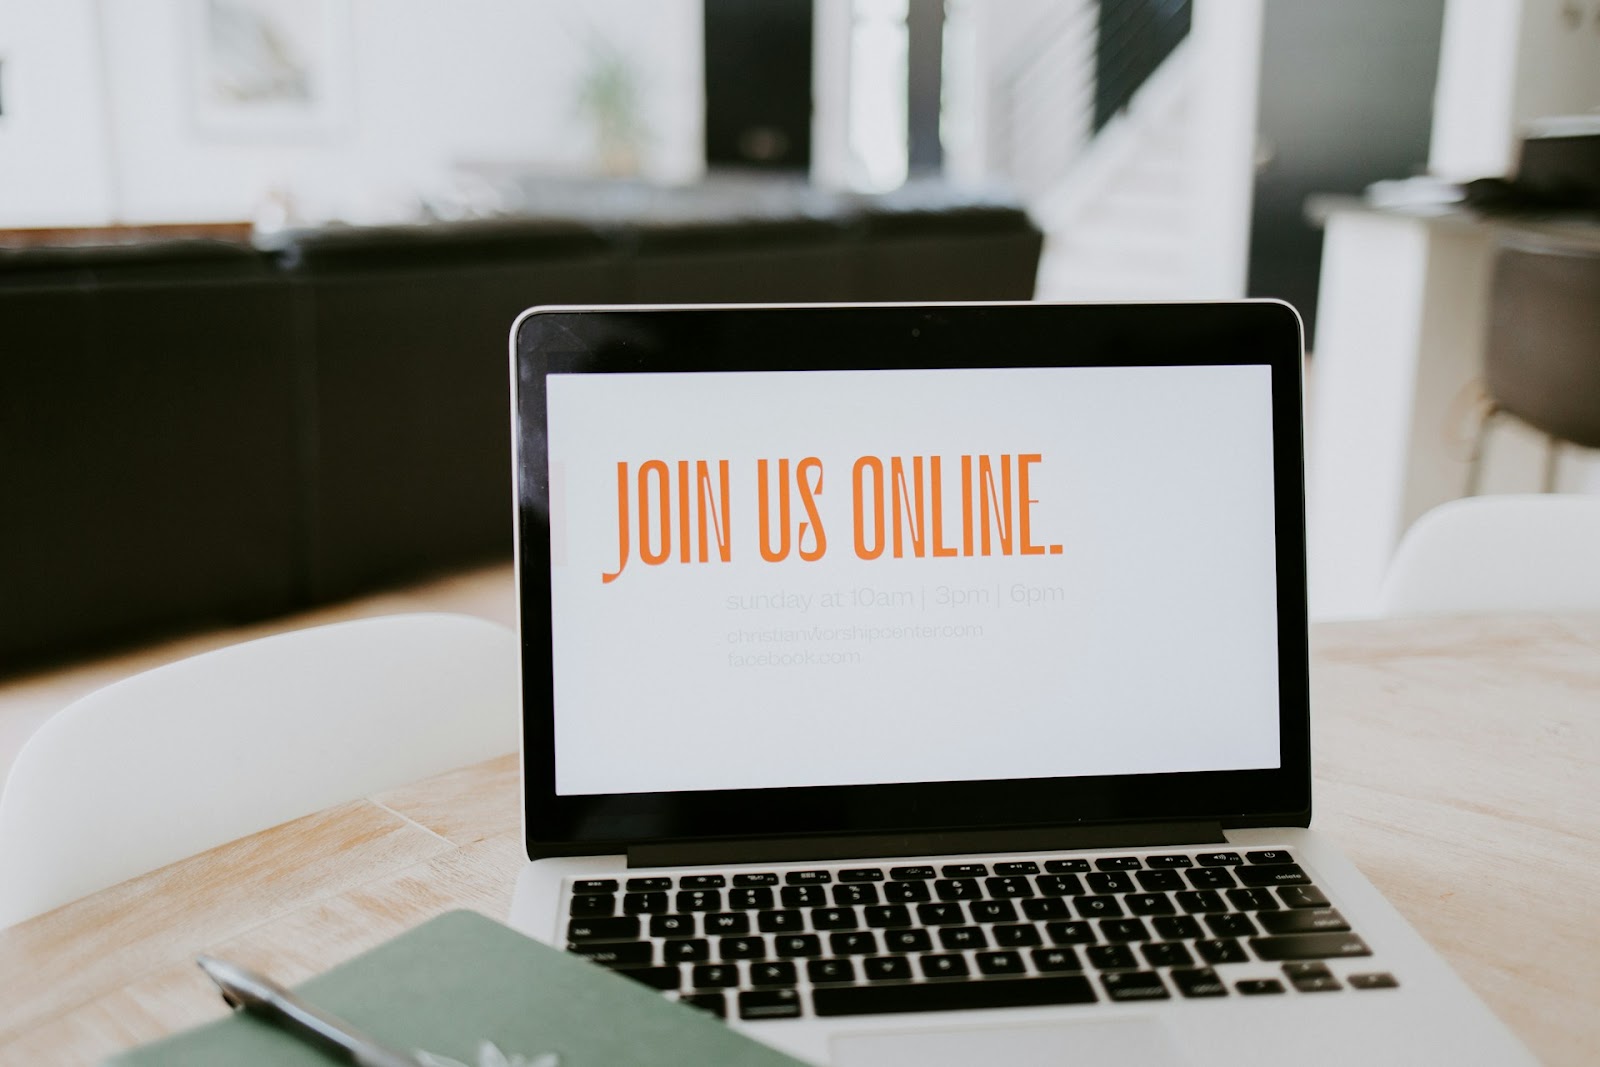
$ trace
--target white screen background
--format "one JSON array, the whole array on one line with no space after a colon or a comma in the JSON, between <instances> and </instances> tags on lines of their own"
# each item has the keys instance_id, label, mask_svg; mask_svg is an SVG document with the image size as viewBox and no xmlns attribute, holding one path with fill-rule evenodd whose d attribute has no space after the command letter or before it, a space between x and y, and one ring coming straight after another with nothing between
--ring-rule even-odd
<instances>
[{"instance_id":1,"label":"white screen background","mask_svg":"<svg viewBox=\"0 0 1600 1067\"><path fill-rule=\"evenodd\" d=\"M581 375L548 377L556 791L563 795L1151 773L1279 766L1277 641L1270 368L1257 366ZM961 543L959 456L1040 454L1029 473L1033 543L1062 545L1059 555L859 560L854 551L850 470L858 457L944 456L945 544ZM676 460L730 460L732 562L679 563L675 510L669 561L650 567L639 558L638 465L665 459L676 507ZM759 553L756 460L810 456L824 463L818 506L828 546L821 560L765 562ZM618 567L617 462L629 463L630 560L613 583L600 578ZM807 517L796 496L790 522Z\"/></svg>"}]
</instances>

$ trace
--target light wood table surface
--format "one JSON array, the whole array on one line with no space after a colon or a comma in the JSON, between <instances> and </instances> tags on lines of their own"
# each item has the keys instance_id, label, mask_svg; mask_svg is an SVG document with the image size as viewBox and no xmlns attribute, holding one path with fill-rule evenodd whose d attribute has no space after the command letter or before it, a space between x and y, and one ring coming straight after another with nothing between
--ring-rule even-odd
<instances>
[{"instance_id":1,"label":"light wood table surface","mask_svg":"<svg viewBox=\"0 0 1600 1067\"><path fill-rule=\"evenodd\" d=\"M1312 629L1316 827L1330 835L1525 1042L1550 1064L1600 1063L1600 913L1590 899L1600 878L1600 616L1491 617L1333 624ZM224 1007L191 960L202 950L231 957L295 984L442 911L461 906L503 919L522 858L516 759L509 755L278 826L93 895L0 933L0 1065L92 1063L112 1052L221 1015Z\"/></svg>"}]
</instances>

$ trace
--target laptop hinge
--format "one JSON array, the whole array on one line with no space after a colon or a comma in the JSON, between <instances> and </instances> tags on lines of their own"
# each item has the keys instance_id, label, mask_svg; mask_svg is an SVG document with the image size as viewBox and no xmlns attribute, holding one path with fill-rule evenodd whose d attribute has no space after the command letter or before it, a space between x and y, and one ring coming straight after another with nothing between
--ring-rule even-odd
<instances>
[{"instance_id":1,"label":"laptop hinge","mask_svg":"<svg viewBox=\"0 0 1600 1067\"><path fill-rule=\"evenodd\" d=\"M627 849L627 864L629 868L800 862L906 856L1005 853L1103 848L1180 846L1226 842L1220 823L1200 821L893 834L792 837L639 844Z\"/></svg>"}]
</instances>

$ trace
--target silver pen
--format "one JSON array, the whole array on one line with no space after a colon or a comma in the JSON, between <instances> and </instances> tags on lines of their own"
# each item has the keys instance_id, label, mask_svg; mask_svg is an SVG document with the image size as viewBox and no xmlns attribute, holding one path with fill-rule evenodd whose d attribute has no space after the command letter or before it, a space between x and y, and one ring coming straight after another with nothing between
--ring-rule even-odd
<instances>
[{"instance_id":1,"label":"silver pen","mask_svg":"<svg viewBox=\"0 0 1600 1067\"><path fill-rule=\"evenodd\" d=\"M232 1007L249 1011L298 1037L332 1052L358 1067L423 1067L421 1060L411 1054L383 1045L337 1017L305 1002L289 990L261 974L231 962L202 954L195 961L220 989L224 1000Z\"/></svg>"}]
</instances>

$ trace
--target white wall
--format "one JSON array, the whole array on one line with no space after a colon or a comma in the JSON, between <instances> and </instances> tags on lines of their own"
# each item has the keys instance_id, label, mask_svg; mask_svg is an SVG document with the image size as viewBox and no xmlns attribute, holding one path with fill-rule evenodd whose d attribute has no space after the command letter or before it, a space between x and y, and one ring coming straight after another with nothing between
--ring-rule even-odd
<instances>
[{"instance_id":1,"label":"white wall","mask_svg":"<svg viewBox=\"0 0 1600 1067\"><path fill-rule=\"evenodd\" d=\"M48 3L16 3L0 3L0 90L5 113L0 114L0 226L53 226L105 220L112 210L103 116L103 91L96 58L92 0L52 0Z\"/></svg>"},{"instance_id":2,"label":"white wall","mask_svg":"<svg viewBox=\"0 0 1600 1067\"><path fill-rule=\"evenodd\" d=\"M1461 180L1508 174L1514 166L1521 125L1529 119L1552 115L1576 114L1600 108L1600 0L1446 0L1429 169L1446 179Z\"/></svg>"},{"instance_id":3,"label":"white wall","mask_svg":"<svg viewBox=\"0 0 1600 1067\"><path fill-rule=\"evenodd\" d=\"M332 131L308 135L220 134L199 128L191 95L192 27L199 6L186 0L149 0L136 4L86 0L50 0L0 14L0 49L8 68L7 116L0 119L0 226L250 219L269 192L285 191L304 217L362 220L390 215L448 183L453 164L464 161L514 162L566 175L589 172L594 166L594 138L576 103L593 38L603 38L635 62L649 138L641 153L644 173L662 180L689 180L702 170L701 23L697 0L591 0L581 5L544 0L346 0L351 29L349 118ZM105 30L110 130L103 130L96 95L93 17L97 11ZM57 184L66 172L76 176L72 188Z\"/></svg>"}]
</instances>

